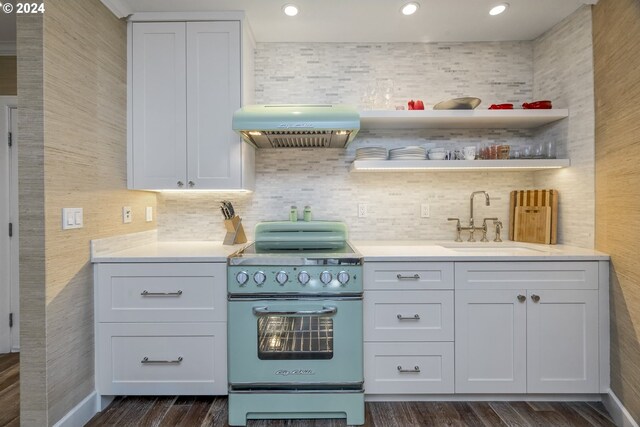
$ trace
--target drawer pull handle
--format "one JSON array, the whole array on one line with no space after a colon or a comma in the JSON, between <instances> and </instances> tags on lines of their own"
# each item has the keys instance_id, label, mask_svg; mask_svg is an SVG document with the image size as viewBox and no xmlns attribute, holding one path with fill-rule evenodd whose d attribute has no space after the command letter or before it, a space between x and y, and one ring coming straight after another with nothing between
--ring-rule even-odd
<instances>
[{"instance_id":1,"label":"drawer pull handle","mask_svg":"<svg viewBox=\"0 0 640 427\"><path fill-rule=\"evenodd\" d=\"M184 293L183 292L182 290L178 290L177 292L149 292L146 290L141 291L141 296L160 297L169 297L180 296Z\"/></svg>"},{"instance_id":2,"label":"drawer pull handle","mask_svg":"<svg viewBox=\"0 0 640 427\"><path fill-rule=\"evenodd\" d=\"M536 301L536 303L540 301L540 296L535 294L533 294L532 296L531 294L531 298L535 303Z\"/></svg>"},{"instance_id":3,"label":"drawer pull handle","mask_svg":"<svg viewBox=\"0 0 640 427\"><path fill-rule=\"evenodd\" d=\"M418 280L420 279L420 275L416 273L412 276L405 276L401 274L397 274L397 279L400 280Z\"/></svg>"},{"instance_id":4,"label":"drawer pull handle","mask_svg":"<svg viewBox=\"0 0 640 427\"><path fill-rule=\"evenodd\" d=\"M400 320L420 320L420 318L419 314L415 314L412 316L404 316L400 314L397 314L397 319Z\"/></svg>"},{"instance_id":5,"label":"drawer pull handle","mask_svg":"<svg viewBox=\"0 0 640 427\"><path fill-rule=\"evenodd\" d=\"M517 298L519 302L525 302L526 300L526 296L522 295L518 295Z\"/></svg>"},{"instance_id":6,"label":"drawer pull handle","mask_svg":"<svg viewBox=\"0 0 640 427\"><path fill-rule=\"evenodd\" d=\"M175 365L179 364L183 361L183 357L179 356L176 360L149 360L149 358L148 357L144 357L141 362L143 364L167 365Z\"/></svg>"},{"instance_id":7,"label":"drawer pull handle","mask_svg":"<svg viewBox=\"0 0 640 427\"><path fill-rule=\"evenodd\" d=\"M418 366L416 366L412 369L403 369L401 365L398 365L397 368L398 372L403 373L420 373L420 367Z\"/></svg>"}]
</instances>

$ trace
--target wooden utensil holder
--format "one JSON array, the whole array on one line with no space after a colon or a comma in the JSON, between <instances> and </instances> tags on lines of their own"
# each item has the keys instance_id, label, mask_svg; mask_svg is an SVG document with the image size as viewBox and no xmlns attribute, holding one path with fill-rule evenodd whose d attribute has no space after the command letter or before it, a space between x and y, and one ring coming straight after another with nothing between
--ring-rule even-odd
<instances>
[{"instance_id":1,"label":"wooden utensil holder","mask_svg":"<svg viewBox=\"0 0 640 427\"><path fill-rule=\"evenodd\" d=\"M224 245L232 245L247 242L246 234L242 225L242 219L237 215L228 220L224 220L225 227L227 231L226 235L223 242Z\"/></svg>"}]
</instances>

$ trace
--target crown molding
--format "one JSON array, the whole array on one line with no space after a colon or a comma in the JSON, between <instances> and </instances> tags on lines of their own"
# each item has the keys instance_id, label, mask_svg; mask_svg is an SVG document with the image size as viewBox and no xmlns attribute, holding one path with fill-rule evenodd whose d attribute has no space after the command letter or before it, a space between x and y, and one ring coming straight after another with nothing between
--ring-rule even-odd
<instances>
[{"instance_id":1,"label":"crown molding","mask_svg":"<svg viewBox=\"0 0 640 427\"><path fill-rule=\"evenodd\" d=\"M130 7L125 0L100 0L116 17L121 18L127 17L133 13L133 11Z\"/></svg>"}]
</instances>

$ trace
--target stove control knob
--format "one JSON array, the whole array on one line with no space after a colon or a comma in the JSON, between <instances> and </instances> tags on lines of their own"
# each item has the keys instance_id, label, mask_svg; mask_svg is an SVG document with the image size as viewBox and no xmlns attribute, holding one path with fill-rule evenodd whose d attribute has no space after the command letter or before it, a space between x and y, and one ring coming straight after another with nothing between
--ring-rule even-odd
<instances>
[{"instance_id":1,"label":"stove control knob","mask_svg":"<svg viewBox=\"0 0 640 427\"><path fill-rule=\"evenodd\" d=\"M333 278L332 274L328 271L323 271L320 275L320 281L325 285L329 284L332 280Z\"/></svg>"},{"instance_id":2,"label":"stove control knob","mask_svg":"<svg viewBox=\"0 0 640 427\"><path fill-rule=\"evenodd\" d=\"M281 286L285 284L288 280L288 274L284 271L279 271L276 276L276 280Z\"/></svg>"},{"instance_id":3,"label":"stove control knob","mask_svg":"<svg viewBox=\"0 0 640 427\"><path fill-rule=\"evenodd\" d=\"M337 279L341 285L341 286L345 286L349 281L350 280L350 276L348 272L344 271L340 271L337 276Z\"/></svg>"},{"instance_id":4,"label":"stove control knob","mask_svg":"<svg viewBox=\"0 0 640 427\"><path fill-rule=\"evenodd\" d=\"M248 281L249 280L249 276L247 272L246 271L242 271L238 273L237 272L236 279L240 286L244 286Z\"/></svg>"},{"instance_id":5,"label":"stove control knob","mask_svg":"<svg viewBox=\"0 0 640 427\"><path fill-rule=\"evenodd\" d=\"M305 271L301 271L298 275L298 280L300 284L305 285L310 282L310 275Z\"/></svg>"},{"instance_id":6,"label":"stove control knob","mask_svg":"<svg viewBox=\"0 0 640 427\"><path fill-rule=\"evenodd\" d=\"M265 282L266 280L266 276L264 272L260 271L259 271L255 273L253 277L255 282L258 286L262 286Z\"/></svg>"}]
</instances>

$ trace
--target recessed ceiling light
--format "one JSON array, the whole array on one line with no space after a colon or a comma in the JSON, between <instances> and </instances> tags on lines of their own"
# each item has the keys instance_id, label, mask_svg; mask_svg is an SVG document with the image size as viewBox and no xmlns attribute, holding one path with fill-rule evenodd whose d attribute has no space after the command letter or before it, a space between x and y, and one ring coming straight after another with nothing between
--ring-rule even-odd
<instances>
[{"instance_id":1,"label":"recessed ceiling light","mask_svg":"<svg viewBox=\"0 0 640 427\"><path fill-rule=\"evenodd\" d=\"M292 17L298 15L299 11L298 7L292 4L285 4L282 9L284 13L288 16Z\"/></svg>"},{"instance_id":2,"label":"recessed ceiling light","mask_svg":"<svg viewBox=\"0 0 640 427\"><path fill-rule=\"evenodd\" d=\"M489 12L489 14L493 16L498 15L506 11L509 6L509 4L507 3L503 3L493 7Z\"/></svg>"},{"instance_id":3,"label":"recessed ceiling light","mask_svg":"<svg viewBox=\"0 0 640 427\"><path fill-rule=\"evenodd\" d=\"M419 6L419 4L414 2L410 2L401 7L401 12L402 14L408 16L413 14L418 10Z\"/></svg>"}]
</instances>

